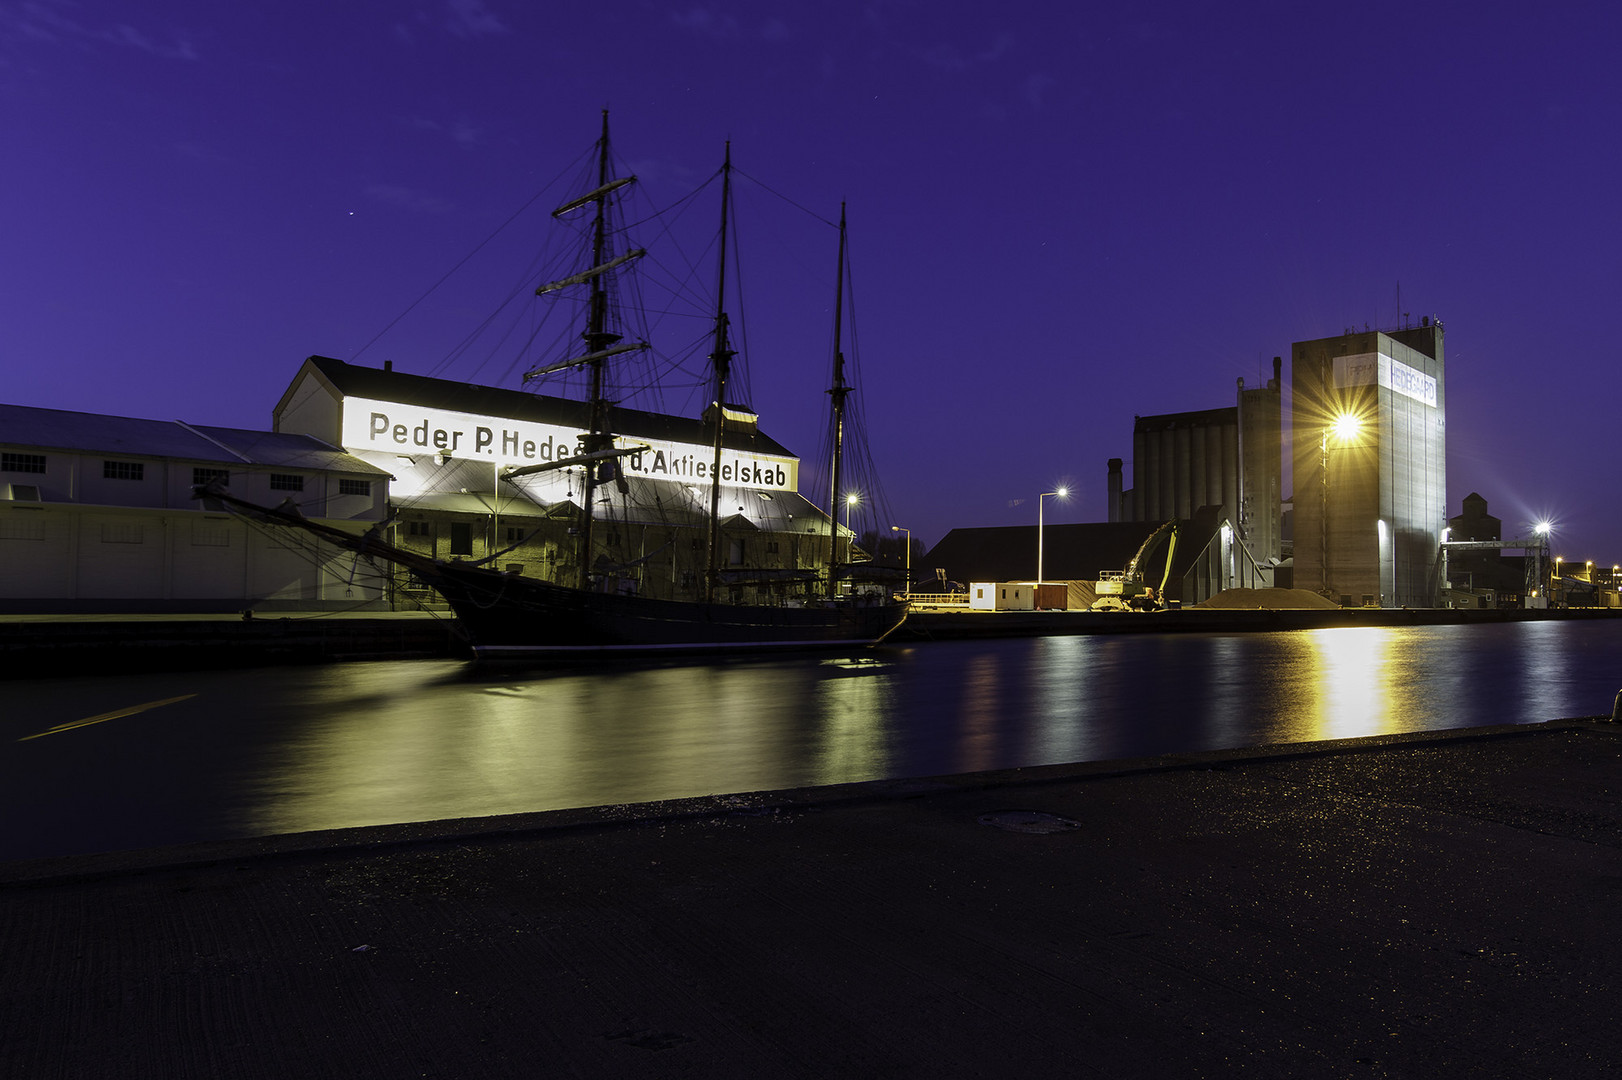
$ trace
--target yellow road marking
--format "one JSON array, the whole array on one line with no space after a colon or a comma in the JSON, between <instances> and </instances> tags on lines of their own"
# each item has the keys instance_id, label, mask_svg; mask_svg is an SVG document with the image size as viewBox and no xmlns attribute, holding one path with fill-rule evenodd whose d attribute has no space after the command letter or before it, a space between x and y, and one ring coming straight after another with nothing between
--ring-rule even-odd
<instances>
[{"instance_id":1,"label":"yellow road marking","mask_svg":"<svg viewBox=\"0 0 1622 1080\"><path fill-rule=\"evenodd\" d=\"M133 706L123 709L58 725L46 731L23 737L17 741L27 741L47 735L64 732L110 720L126 717L166 705L190 699L198 695L193 693Z\"/></svg>"}]
</instances>

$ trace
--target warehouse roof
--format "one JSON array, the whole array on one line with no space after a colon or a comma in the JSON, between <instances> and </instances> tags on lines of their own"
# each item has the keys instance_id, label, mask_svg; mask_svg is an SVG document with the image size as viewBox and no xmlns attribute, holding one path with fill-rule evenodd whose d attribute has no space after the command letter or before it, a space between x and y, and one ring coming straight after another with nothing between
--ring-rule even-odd
<instances>
[{"instance_id":1,"label":"warehouse roof","mask_svg":"<svg viewBox=\"0 0 1622 1080\"><path fill-rule=\"evenodd\" d=\"M182 421L165 421L0 404L0 443L13 447L81 453L98 453L133 458L160 458L336 471L381 476L387 472L312 436L189 424Z\"/></svg>"},{"instance_id":2,"label":"warehouse roof","mask_svg":"<svg viewBox=\"0 0 1622 1080\"><path fill-rule=\"evenodd\" d=\"M584 430L589 427L588 404L581 401L398 372L388 368L363 367L328 357L310 356L274 410L279 418L297 392L307 373L313 373L338 394L472 414L570 426ZM702 419L667 415L615 406L610 417L613 430L622 435L701 445L711 440L710 428ZM724 444L729 447L788 457L796 455L758 430L729 427Z\"/></svg>"}]
</instances>

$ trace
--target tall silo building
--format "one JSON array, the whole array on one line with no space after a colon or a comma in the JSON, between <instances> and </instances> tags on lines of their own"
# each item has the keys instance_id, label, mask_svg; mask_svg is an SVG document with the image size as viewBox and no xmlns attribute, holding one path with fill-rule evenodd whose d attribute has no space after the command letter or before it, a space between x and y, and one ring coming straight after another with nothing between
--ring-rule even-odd
<instances>
[{"instance_id":1,"label":"tall silo building","mask_svg":"<svg viewBox=\"0 0 1622 1080\"><path fill-rule=\"evenodd\" d=\"M1130 489L1123 489L1122 459L1109 459L1108 521L1162 521L1194 518L1201 507L1221 507L1236 527L1239 539L1267 583L1281 557L1282 443L1281 358L1273 358L1273 378L1260 387L1249 387L1239 378L1234 406L1196 411L1135 417Z\"/></svg>"},{"instance_id":2,"label":"tall silo building","mask_svg":"<svg viewBox=\"0 0 1622 1080\"><path fill-rule=\"evenodd\" d=\"M1426 316L1418 327L1387 331L1369 331L1293 344L1292 366L1292 427L1295 534L1295 587L1317 590L1347 605L1433 607L1440 583L1439 553L1446 521L1445 398L1442 324Z\"/></svg>"}]
</instances>

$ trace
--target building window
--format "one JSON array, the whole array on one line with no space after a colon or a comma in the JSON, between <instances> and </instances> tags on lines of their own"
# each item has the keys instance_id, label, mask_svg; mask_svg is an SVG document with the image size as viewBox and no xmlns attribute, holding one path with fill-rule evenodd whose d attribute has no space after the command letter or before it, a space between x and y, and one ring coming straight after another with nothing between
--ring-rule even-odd
<instances>
[{"instance_id":1,"label":"building window","mask_svg":"<svg viewBox=\"0 0 1622 1080\"><path fill-rule=\"evenodd\" d=\"M451 523L450 555L472 556L472 527L470 523Z\"/></svg>"},{"instance_id":2,"label":"building window","mask_svg":"<svg viewBox=\"0 0 1622 1080\"><path fill-rule=\"evenodd\" d=\"M515 545L523 541L524 537L524 530L520 527L506 527L505 532L506 544Z\"/></svg>"},{"instance_id":3,"label":"building window","mask_svg":"<svg viewBox=\"0 0 1622 1080\"><path fill-rule=\"evenodd\" d=\"M105 460L103 474L105 479L115 479L140 481L144 479L144 464L139 462Z\"/></svg>"},{"instance_id":4,"label":"building window","mask_svg":"<svg viewBox=\"0 0 1622 1080\"><path fill-rule=\"evenodd\" d=\"M194 467L192 484L197 485L206 485L217 479L223 485L229 483L229 469Z\"/></svg>"},{"instance_id":5,"label":"building window","mask_svg":"<svg viewBox=\"0 0 1622 1080\"><path fill-rule=\"evenodd\" d=\"M10 452L2 452L0 456L0 471L26 473L35 473L42 474L46 472L46 459L44 455Z\"/></svg>"},{"instance_id":6,"label":"building window","mask_svg":"<svg viewBox=\"0 0 1622 1080\"><path fill-rule=\"evenodd\" d=\"M359 480L339 478L339 495L348 495L371 496L371 482L367 480Z\"/></svg>"},{"instance_id":7,"label":"building window","mask_svg":"<svg viewBox=\"0 0 1622 1080\"><path fill-rule=\"evenodd\" d=\"M409 536L427 536L431 535L430 523L426 521L409 521L407 524L407 532Z\"/></svg>"},{"instance_id":8,"label":"building window","mask_svg":"<svg viewBox=\"0 0 1622 1080\"><path fill-rule=\"evenodd\" d=\"M301 492L303 488L303 476L294 474L270 474L269 487L273 490Z\"/></svg>"}]
</instances>

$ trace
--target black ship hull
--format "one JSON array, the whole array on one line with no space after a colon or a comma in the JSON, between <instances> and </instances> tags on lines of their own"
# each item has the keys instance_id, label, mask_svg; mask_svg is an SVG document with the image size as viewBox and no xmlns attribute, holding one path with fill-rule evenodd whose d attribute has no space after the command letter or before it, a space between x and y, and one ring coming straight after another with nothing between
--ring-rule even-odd
<instances>
[{"instance_id":1,"label":"black ship hull","mask_svg":"<svg viewBox=\"0 0 1622 1080\"><path fill-rule=\"evenodd\" d=\"M902 624L908 607L903 603L832 602L799 606L767 606L675 601L583 591L481 568L442 563L423 576L447 602L470 637L476 655L482 659L502 659L697 652L741 652L873 645L881 641Z\"/></svg>"}]
</instances>

